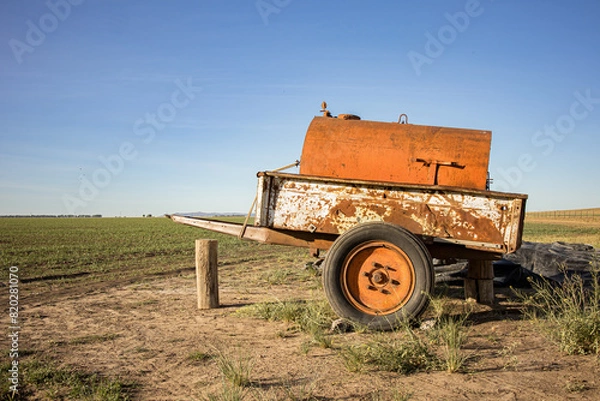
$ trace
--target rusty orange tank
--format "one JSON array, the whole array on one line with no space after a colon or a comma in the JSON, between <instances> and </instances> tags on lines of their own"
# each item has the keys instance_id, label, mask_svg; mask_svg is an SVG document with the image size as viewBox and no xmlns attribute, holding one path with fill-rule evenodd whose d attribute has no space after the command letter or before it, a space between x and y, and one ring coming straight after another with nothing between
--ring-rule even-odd
<instances>
[{"instance_id":1,"label":"rusty orange tank","mask_svg":"<svg viewBox=\"0 0 600 401\"><path fill-rule=\"evenodd\" d=\"M360 120L353 116L341 115L336 118L327 113L322 117L315 117L307 130L300 163L300 174L324 177L409 184L435 185L485 190L486 186L491 143L491 131L443 127Z\"/></svg>"}]
</instances>

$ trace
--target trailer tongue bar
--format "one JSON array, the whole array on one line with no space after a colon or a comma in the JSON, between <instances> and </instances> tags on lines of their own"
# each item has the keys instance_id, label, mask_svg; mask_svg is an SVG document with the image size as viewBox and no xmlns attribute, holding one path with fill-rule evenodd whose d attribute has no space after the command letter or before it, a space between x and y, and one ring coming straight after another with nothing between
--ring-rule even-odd
<instances>
[{"instance_id":1,"label":"trailer tongue bar","mask_svg":"<svg viewBox=\"0 0 600 401\"><path fill-rule=\"evenodd\" d=\"M328 249L337 237L336 235L324 234L314 234L298 231L280 230L276 230L264 227L246 226L242 224L189 216L173 215L167 215L172 220L178 223L228 235L235 236L246 240L250 240L268 244L295 246L314 249Z\"/></svg>"}]
</instances>

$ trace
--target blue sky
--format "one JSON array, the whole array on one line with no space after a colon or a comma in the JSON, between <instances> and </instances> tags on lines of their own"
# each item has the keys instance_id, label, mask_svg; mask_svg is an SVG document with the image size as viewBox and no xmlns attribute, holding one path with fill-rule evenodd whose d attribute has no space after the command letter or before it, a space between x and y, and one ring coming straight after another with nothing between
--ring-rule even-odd
<instances>
[{"instance_id":1,"label":"blue sky","mask_svg":"<svg viewBox=\"0 0 600 401\"><path fill-rule=\"evenodd\" d=\"M407 113L411 123L493 130L490 170L497 190L530 194L528 210L551 210L600 206L598 155L600 143L600 1L437 0L417 2L400 1L226 0L171 1L63 0L36 1L6 0L0 6L0 203L0 214L93 214L134 216L187 211L247 212L254 196L257 171L277 168L299 159L307 126L325 99L332 113L355 113L368 120L396 121L400 113Z\"/></svg>"}]
</instances>

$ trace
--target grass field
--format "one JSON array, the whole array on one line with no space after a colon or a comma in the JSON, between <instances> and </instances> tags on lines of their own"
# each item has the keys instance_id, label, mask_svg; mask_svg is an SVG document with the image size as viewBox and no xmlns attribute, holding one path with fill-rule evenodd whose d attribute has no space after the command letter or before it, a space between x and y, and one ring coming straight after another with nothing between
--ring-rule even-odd
<instances>
[{"instance_id":1,"label":"grass field","mask_svg":"<svg viewBox=\"0 0 600 401\"><path fill-rule=\"evenodd\" d=\"M166 218L83 218L79 219L39 218L0 218L0 266L19 266L22 281L71 282L130 277L150 277L193 267L195 239L210 238L219 240L219 260L221 265L232 265L251 260L267 260L271 258L301 258L307 251L296 248L264 245L253 242L241 241L234 237L176 224ZM589 243L600 249L600 221L591 221L587 218L579 219L574 217L567 220L551 220L528 215L525 225L523 239L527 241L547 242L560 241ZM244 219L240 217L234 217L237 222Z\"/></svg>"},{"instance_id":2,"label":"grass field","mask_svg":"<svg viewBox=\"0 0 600 401\"><path fill-rule=\"evenodd\" d=\"M218 240L220 280L223 285L240 288L262 282L272 285L286 281L303 282L301 269L288 268L263 271L261 265L298 267L310 258L304 249L264 245L177 224L166 218L0 218L0 264L2 268L2 282L8 281L10 266L18 266L20 309L27 309L26 305L50 303L62 298L83 297L90 293L102 293L131 284L137 285L177 277L191 277L194 273L194 243L196 239L209 238ZM30 394L34 399L109 400L127 399L128 380L87 371L81 371L69 365L63 366L22 342L19 353L29 392L32 388L44 389L45 398ZM87 333L69 341L53 340L68 347L110 342L117 337L114 333L103 334ZM0 400L10 399L5 375L9 368L4 359L0 363L1 373ZM137 306L152 307L157 301L140 300ZM2 303L8 305L8 290L1 294ZM237 217L229 220L241 220Z\"/></svg>"},{"instance_id":3,"label":"grass field","mask_svg":"<svg viewBox=\"0 0 600 401\"><path fill-rule=\"evenodd\" d=\"M568 211L544 212L535 212L527 213L524 228L523 239L527 241L544 242L563 241L577 243L585 243L600 248L600 209L589 209Z\"/></svg>"},{"instance_id":4,"label":"grass field","mask_svg":"<svg viewBox=\"0 0 600 401\"><path fill-rule=\"evenodd\" d=\"M150 277L193 267L195 239L211 238L219 241L219 260L222 265L232 265L251 260L278 258L288 255L299 255L303 253L300 249L263 245L253 242L241 241L234 237L176 224L166 218L12 218L1 218L0 223L0 265L5 266L18 265L22 282L41 281L54 281L69 282L131 277Z\"/></svg>"},{"instance_id":5,"label":"grass field","mask_svg":"<svg viewBox=\"0 0 600 401\"><path fill-rule=\"evenodd\" d=\"M481 385L471 389L479 399L498 394L486 392L494 377L514 370L516 379L506 378L503 387L512 386L511 380L519 380L518 362L540 358L540 347L529 350L530 341L549 344L538 336L538 330L515 325L507 317L514 308L512 300L497 310L480 311L471 318L450 319L428 334L415 334L410 330L387 334L359 333L348 337L328 335L326 329L333 318L323 296L319 278L301 266L311 259L305 249L264 245L177 224L165 218L88 218L84 219L2 218L0 222L0 262L5 282L10 266L18 266L24 325L42 332L24 334L28 339L20 352L27 392L33 399L82 400L112 400L145 399L135 393L151 394L161 377L181 370L180 377L170 379L187 391L197 391L196 399L227 400L244 393L249 400L283 399L287 400L336 399L335 390L348 374L357 374L357 381L367 387L372 380L393 381L399 386L386 392L362 393L361 399L412 399L401 377L413 372L428 372L424 379L443 390L449 376L434 376L433 371L456 372L469 371L473 378L465 379L463 386L475 385L477 376L489 374ZM194 240L208 237L219 240L219 280L229 303L238 305L234 311L209 313L203 325L195 325L205 315L194 315ZM600 247L600 222L584 217L561 219L527 215L523 240L581 242ZM329 379L331 386L297 384L292 373L279 386L263 386L247 377L228 379L236 383L232 388L224 386L221 394L215 395L215 370L254 377L281 374L281 367L268 361L284 355L297 361L289 365L308 373L320 368L323 375L341 372L341 376ZM592 392L594 372L588 370L583 377L570 378L560 387L538 399ZM543 347L543 361L524 370L545 372L544 366L561 366L555 374L565 375L574 363ZM446 317L445 303L472 310L459 298L449 298L442 292L435 295L429 315ZM227 350L240 341L248 354L255 349L272 356L249 356L233 346L232 354L201 345L210 340ZM186 387L189 376L213 378L195 386L212 389L210 394ZM5 387L8 365L2 360L0 399L11 399ZM275 328L252 322L251 317L289 324ZM446 389L440 393L423 393L418 399L446 398ZM549 389L558 379L554 376L542 377ZM477 359L462 349L465 342L478 355ZM317 349L322 362L309 357ZM349 395L359 385L351 384L346 391ZM274 330L258 336L255 330ZM458 388L456 399L466 399ZM466 326L480 321L475 330ZM125 361L119 368L115 361L120 358ZM597 366L585 358L586 366ZM541 375L552 375L553 368ZM182 399L175 395L163 399ZM206 329L206 337L197 333ZM458 375L451 380L464 381ZM289 343L297 344L290 352ZM326 396L313 396L319 391Z\"/></svg>"}]
</instances>

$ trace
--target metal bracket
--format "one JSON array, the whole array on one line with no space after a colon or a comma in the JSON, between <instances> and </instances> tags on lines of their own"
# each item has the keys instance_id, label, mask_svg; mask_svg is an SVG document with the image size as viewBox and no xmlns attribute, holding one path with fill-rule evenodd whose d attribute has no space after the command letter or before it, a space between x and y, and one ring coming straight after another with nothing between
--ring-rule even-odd
<instances>
[{"instance_id":1,"label":"metal bracket","mask_svg":"<svg viewBox=\"0 0 600 401\"><path fill-rule=\"evenodd\" d=\"M456 162L446 162L434 160L427 160L418 158L413 161L424 163L422 164L426 167L430 167L432 165L435 167L433 185L438 185L438 175L440 167L449 167L453 168L464 169L466 165L461 165Z\"/></svg>"}]
</instances>

